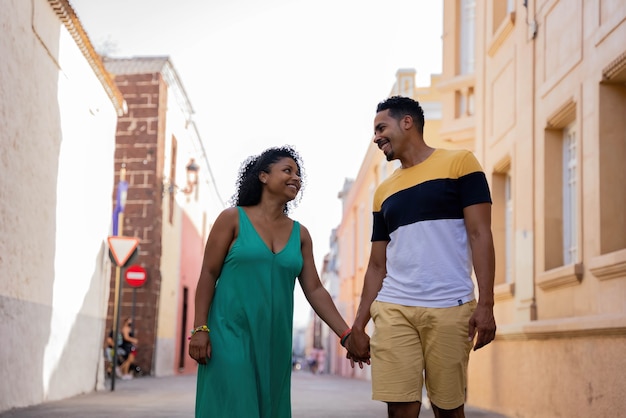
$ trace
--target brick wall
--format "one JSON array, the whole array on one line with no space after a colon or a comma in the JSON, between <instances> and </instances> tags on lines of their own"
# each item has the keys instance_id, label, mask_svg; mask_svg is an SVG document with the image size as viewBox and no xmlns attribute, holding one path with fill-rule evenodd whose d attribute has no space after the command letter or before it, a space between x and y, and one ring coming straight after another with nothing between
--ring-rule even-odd
<instances>
[{"instance_id":1,"label":"brick wall","mask_svg":"<svg viewBox=\"0 0 626 418\"><path fill-rule=\"evenodd\" d=\"M135 301L134 317L135 333L139 341L136 363L147 373L151 373L156 337L158 304L161 281L160 267L163 213L162 209L163 191L163 177L165 150L165 121L167 97L167 87L160 73L153 74L127 75L116 76L115 81L128 105L128 113L118 120L115 157L115 184L117 185L122 164L126 166L126 179L129 184L127 201L124 213L124 225L120 229L120 235L136 237L140 239L139 252L132 260L132 264L139 264L146 269L148 276L146 283L140 288L132 289L121 277L122 293L120 309L120 321L132 315L133 297ZM113 271L107 318L107 329L112 329L115 295L115 273ZM113 205L116 191L113 190Z\"/></svg>"}]
</instances>

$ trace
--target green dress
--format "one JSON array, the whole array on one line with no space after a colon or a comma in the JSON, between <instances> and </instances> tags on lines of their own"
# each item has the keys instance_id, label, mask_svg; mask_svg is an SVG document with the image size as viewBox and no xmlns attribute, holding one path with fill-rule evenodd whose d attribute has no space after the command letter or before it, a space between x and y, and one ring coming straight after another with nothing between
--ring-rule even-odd
<instances>
[{"instance_id":1,"label":"green dress","mask_svg":"<svg viewBox=\"0 0 626 418\"><path fill-rule=\"evenodd\" d=\"M286 247L277 253L273 253L257 233L243 209L239 207L239 234L226 257L218 280L207 323L210 330L212 354L206 365L199 365L197 380L196 409L196 418L291 418L290 390L292 350L293 298L295 279L301 272L303 264L299 223L295 221Z\"/></svg>"}]
</instances>

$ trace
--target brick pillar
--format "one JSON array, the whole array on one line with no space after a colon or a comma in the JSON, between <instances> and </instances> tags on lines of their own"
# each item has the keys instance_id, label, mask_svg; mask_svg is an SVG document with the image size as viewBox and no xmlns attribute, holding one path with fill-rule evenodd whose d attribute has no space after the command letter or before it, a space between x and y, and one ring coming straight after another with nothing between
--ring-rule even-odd
<instances>
[{"instance_id":1,"label":"brick pillar","mask_svg":"<svg viewBox=\"0 0 626 418\"><path fill-rule=\"evenodd\" d=\"M161 275L160 271L163 215L162 207L163 189L165 122L167 95L167 87L160 73L151 74L121 75L115 77L115 81L128 105L128 113L119 119L116 134L115 167L115 186L118 182L120 169L125 163L126 171L126 179L129 183L128 194L124 215L124 225L120 227L120 235L140 238L139 253L133 260L133 264L141 264L146 270L148 275L147 282L141 287L134 290L121 277L122 291L120 314L120 322L132 315L133 293L135 291L135 334L139 341L136 363L147 373L151 372L156 339L158 301L161 284ZM107 319L107 330L113 329L113 312L115 281L115 276L113 271ZM115 189L112 196L115 204Z\"/></svg>"}]
</instances>

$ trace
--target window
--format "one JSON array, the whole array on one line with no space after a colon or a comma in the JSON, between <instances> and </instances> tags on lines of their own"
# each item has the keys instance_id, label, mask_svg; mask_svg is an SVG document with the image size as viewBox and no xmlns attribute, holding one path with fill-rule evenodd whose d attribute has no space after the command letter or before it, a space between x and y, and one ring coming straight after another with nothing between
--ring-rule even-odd
<instances>
[{"instance_id":1,"label":"window","mask_svg":"<svg viewBox=\"0 0 626 418\"><path fill-rule=\"evenodd\" d=\"M536 282L542 291L579 284L582 279L584 271L581 261L582 257L579 244L581 224L580 213L580 165L578 127L576 115L576 103L572 98L547 121L543 153L544 159L543 171L544 193L542 201L544 217L543 221L544 271L539 273Z\"/></svg>"},{"instance_id":2,"label":"window","mask_svg":"<svg viewBox=\"0 0 626 418\"><path fill-rule=\"evenodd\" d=\"M175 136L172 136L170 162L169 197L169 223L173 225L175 202L176 186L176 172L177 150L177 140Z\"/></svg>"},{"instance_id":3,"label":"window","mask_svg":"<svg viewBox=\"0 0 626 418\"><path fill-rule=\"evenodd\" d=\"M492 178L493 205L492 210L492 227L494 239L494 245L496 252L496 274L495 281L496 285L505 283L509 284L514 281L513 274L513 267L514 263L513 254L514 235L513 230L513 205L512 182L510 171L510 163L507 158L507 161L499 165Z\"/></svg>"},{"instance_id":4,"label":"window","mask_svg":"<svg viewBox=\"0 0 626 418\"><path fill-rule=\"evenodd\" d=\"M505 221L505 282L510 284L513 280L513 236L514 238L513 229L513 205L511 185L511 177L509 173L505 173L505 194L504 192L505 201L504 213Z\"/></svg>"},{"instance_id":5,"label":"window","mask_svg":"<svg viewBox=\"0 0 626 418\"><path fill-rule=\"evenodd\" d=\"M562 108L548 125L545 133L544 164L544 197L545 271L559 267L576 263L579 257L578 240L579 211L578 178L579 172L577 146L578 140L575 120L576 104L572 101Z\"/></svg>"},{"instance_id":6,"label":"window","mask_svg":"<svg viewBox=\"0 0 626 418\"><path fill-rule=\"evenodd\" d=\"M599 253L589 260L588 265L590 272L600 280L623 278L626 273L626 217L626 171L626 120L626 54L625 51L605 67L602 72L603 80L599 85L598 128L598 158L597 165L599 172L597 188L599 209Z\"/></svg>"},{"instance_id":7,"label":"window","mask_svg":"<svg viewBox=\"0 0 626 418\"><path fill-rule=\"evenodd\" d=\"M514 0L492 0L492 34L495 34L499 28L505 20L507 16L514 11Z\"/></svg>"},{"instance_id":8,"label":"window","mask_svg":"<svg viewBox=\"0 0 626 418\"><path fill-rule=\"evenodd\" d=\"M475 60L474 56L475 42L475 0L460 0L459 50L459 73L462 75L470 74L474 73L474 68Z\"/></svg>"},{"instance_id":9,"label":"window","mask_svg":"<svg viewBox=\"0 0 626 418\"><path fill-rule=\"evenodd\" d=\"M514 29L515 17L515 4L514 0L492 0L491 5L491 28L486 30L490 35L490 39L488 44L487 53L488 57L494 57L502 45L510 36Z\"/></svg>"},{"instance_id":10,"label":"window","mask_svg":"<svg viewBox=\"0 0 626 418\"><path fill-rule=\"evenodd\" d=\"M562 182L563 204L562 210L563 226L563 263L566 265L574 263L577 258L577 199L577 166L576 143L576 132L573 124L568 126L563 130L562 153L563 162L562 165Z\"/></svg>"},{"instance_id":11,"label":"window","mask_svg":"<svg viewBox=\"0 0 626 418\"><path fill-rule=\"evenodd\" d=\"M616 83L600 83L599 118L599 189L600 211L600 254L607 254L626 249L626 200L626 88L626 82ZM626 79L626 70L624 70L623 78Z\"/></svg>"}]
</instances>

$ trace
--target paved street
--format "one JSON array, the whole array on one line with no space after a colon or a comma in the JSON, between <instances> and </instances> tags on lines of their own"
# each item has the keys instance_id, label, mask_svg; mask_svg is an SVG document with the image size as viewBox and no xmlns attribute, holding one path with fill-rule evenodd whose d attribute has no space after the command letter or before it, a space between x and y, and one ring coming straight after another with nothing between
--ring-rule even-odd
<instances>
[{"instance_id":1,"label":"paved street","mask_svg":"<svg viewBox=\"0 0 626 418\"><path fill-rule=\"evenodd\" d=\"M33 418L37 417L56 418L111 418L153 418L193 418L195 391L195 376L173 376L164 378L144 377L128 381L116 380L116 389L113 393L109 390L79 396L69 399L10 411L0 414L0 418ZM293 373L292 386L293 418L386 418L385 404L370 400L370 382L324 375L314 375L308 372L302 371ZM466 418L507 418L499 415L473 409L466 408ZM423 407L420 418L433 418L432 410Z\"/></svg>"}]
</instances>

